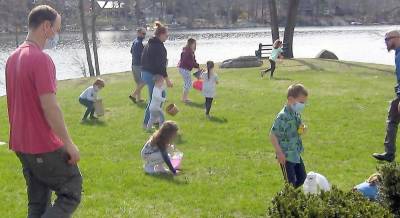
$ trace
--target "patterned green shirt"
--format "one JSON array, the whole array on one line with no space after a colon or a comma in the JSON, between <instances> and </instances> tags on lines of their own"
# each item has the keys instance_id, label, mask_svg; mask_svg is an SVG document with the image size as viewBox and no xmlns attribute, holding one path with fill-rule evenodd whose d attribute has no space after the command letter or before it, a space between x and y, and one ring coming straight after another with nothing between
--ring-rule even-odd
<instances>
[{"instance_id":1,"label":"patterned green shirt","mask_svg":"<svg viewBox=\"0 0 400 218\"><path fill-rule=\"evenodd\" d=\"M280 146L282 150L286 157L286 160L293 163L301 163L301 154L304 150L301 138L298 132L298 129L302 122L300 114L293 111L286 105L278 114L276 118L272 127L271 131L277 138Z\"/></svg>"}]
</instances>

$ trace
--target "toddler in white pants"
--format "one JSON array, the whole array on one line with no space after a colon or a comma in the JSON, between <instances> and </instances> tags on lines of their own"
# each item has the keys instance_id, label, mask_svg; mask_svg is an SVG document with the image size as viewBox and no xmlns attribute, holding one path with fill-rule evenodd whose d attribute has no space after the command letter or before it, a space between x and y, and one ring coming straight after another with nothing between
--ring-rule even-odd
<instances>
[{"instance_id":1,"label":"toddler in white pants","mask_svg":"<svg viewBox=\"0 0 400 218\"><path fill-rule=\"evenodd\" d=\"M164 119L164 114L162 108L163 103L167 100L164 96L163 98L163 93L165 90L165 81L163 77L156 74L155 79L155 86L154 86L151 100L149 108L150 114L150 118L147 125L147 129L150 131L154 124L158 122L160 126L164 123L165 117Z\"/></svg>"}]
</instances>

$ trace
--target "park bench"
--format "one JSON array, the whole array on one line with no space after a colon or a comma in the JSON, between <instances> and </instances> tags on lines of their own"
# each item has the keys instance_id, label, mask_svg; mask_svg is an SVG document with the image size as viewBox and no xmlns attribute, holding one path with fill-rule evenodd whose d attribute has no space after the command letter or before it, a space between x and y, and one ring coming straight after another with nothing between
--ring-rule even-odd
<instances>
[{"instance_id":1,"label":"park bench","mask_svg":"<svg viewBox=\"0 0 400 218\"><path fill-rule=\"evenodd\" d=\"M260 59L264 58L268 58L272 51L273 47L273 45L271 44L264 44L260 43L257 50L255 50L255 56ZM285 50L286 46L286 44L283 44L283 50Z\"/></svg>"}]
</instances>

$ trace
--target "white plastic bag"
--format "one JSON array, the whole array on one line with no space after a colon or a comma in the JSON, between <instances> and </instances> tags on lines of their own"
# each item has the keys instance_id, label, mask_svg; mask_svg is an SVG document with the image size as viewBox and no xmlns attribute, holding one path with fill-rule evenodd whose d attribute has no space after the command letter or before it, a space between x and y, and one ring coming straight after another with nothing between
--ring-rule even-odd
<instances>
[{"instance_id":1,"label":"white plastic bag","mask_svg":"<svg viewBox=\"0 0 400 218\"><path fill-rule=\"evenodd\" d=\"M330 191L331 188L329 183L326 177L318 173L313 172L309 172L303 185L303 191L306 193L314 194L318 194L321 191Z\"/></svg>"}]
</instances>

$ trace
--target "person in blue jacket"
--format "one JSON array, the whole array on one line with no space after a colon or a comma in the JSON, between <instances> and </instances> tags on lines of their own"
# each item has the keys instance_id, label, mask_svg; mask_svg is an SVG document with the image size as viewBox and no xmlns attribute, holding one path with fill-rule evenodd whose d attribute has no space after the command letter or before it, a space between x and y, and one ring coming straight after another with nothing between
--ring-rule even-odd
<instances>
[{"instance_id":1,"label":"person in blue jacket","mask_svg":"<svg viewBox=\"0 0 400 218\"><path fill-rule=\"evenodd\" d=\"M142 53L144 48L143 41L146 35L146 29L144 28L138 28L137 31L137 37L133 42L130 52L132 55L132 71L134 79L136 84L136 88L129 97L134 103L140 102L144 102L141 98L141 91L145 85L144 81L142 80L141 73L142 69L141 65L141 61Z\"/></svg>"},{"instance_id":2,"label":"person in blue jacket","mask_svg":"<svg viewBox=\"0 0 400 218\"><path fill-rule=\"evenodd\" d=\"M394 100L392 100L388 114L387 123L387 131L384 144L385 148L385 153L374 153L373 157L379 160L391 162L395 160L396 146L396 138L397 134L398 126L400 122L400 31L389 31L385 36L385 41L388 51L395 50L395 59L397 83L395 87L395 92L396 96Z\"/></svg>"}]
</instances>

